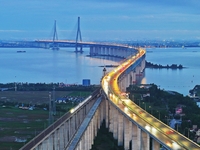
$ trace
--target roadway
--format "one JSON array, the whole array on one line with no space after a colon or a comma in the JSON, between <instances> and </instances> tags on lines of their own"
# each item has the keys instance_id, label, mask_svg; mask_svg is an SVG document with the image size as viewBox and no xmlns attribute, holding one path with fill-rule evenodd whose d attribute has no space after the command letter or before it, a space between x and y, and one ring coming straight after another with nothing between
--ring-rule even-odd
<instances>
[{"instance_id":1,"label":"roadway","mask_svg":"<svg viewBox=\"0 0 200 150\"><path fill-rule=\"evenodd\" d=\"M169 149L178 150L199 150L200 146L186 137L181 134L156 118L141 108L132 101L125 96L121 94L122 92L119 87L118 84L118 77L127 69L132 65L146 53L144 49L139 48L137 54L128 59L123 63L121 65L114 69L105 76L103 78L101 83L104 91L111 102L115 104L116 108L117 107L128 116L147 133L151 135L150 136L158 141L167 148Z\"/></svg>"},{"instance_id":2,"label":"roadway","mask_svg":"<svg viewBox=\"0 0 200 150\"><path fill-rule=\"evenodd\" d=\"M62 44L66 44L70 45L74 47L76 45L81 45L86 47L97 46L113 47L118 48L129 48L129 46L124 44L114 43L106 43L106 42L104 43L100 42L102 43L98 42L88 42L78 41L76 44L76 41L70 40L55 40L57 41L49 40L35 40L35 42L40 43L53 43Z\"/></svg>"}]
</instances>

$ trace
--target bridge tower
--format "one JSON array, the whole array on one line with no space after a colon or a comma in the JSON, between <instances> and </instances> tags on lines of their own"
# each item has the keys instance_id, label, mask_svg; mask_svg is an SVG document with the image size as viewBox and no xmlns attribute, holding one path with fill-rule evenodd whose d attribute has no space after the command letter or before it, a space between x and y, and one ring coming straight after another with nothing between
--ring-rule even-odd
<instances>
[{"instance_id":1,"label":"bridge tower","mask_svg":"<svg viewBox=\"0 0 200 150\"><path fill-rule=\"evenodd\" d=\"M78 17L78 26L77 30L76 39L75 52L78 53L76 52L81 52L82 53L83 52L82 48L82 44L81 44L77 42L82 42L82 40L80 28L80 17Z\"/></svg>"},{"instance_id":2,"label":"bridge tower","mask_svg":"<svg viewBox=\"0 0 200 150\"><path fill-rule=\"evenodd\" d=\"M54 22L53 36L53 40L52 49L54 50L58 50L59 48L58 44L54 41L58 40L58 38L56 26L56 19Z\"/></svg>"}]
</instances>

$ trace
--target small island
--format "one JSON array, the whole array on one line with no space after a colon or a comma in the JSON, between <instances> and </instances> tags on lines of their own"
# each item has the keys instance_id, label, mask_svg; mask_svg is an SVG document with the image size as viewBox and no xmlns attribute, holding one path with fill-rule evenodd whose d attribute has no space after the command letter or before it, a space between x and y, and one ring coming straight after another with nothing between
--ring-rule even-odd
<instances>
[{"instance_id":1,"label":"small island","mask_svg":"<svg viewBox=\"0 0 200 150\"><path fill-rule=\"evenodd\" d=\"M101 67L118 67L118 65L105 65L103 66L98 66Z\"/></svg>"},{"instance_id":2,"label":"small island","mask_svg":"<svg viewBox=\"0 0 200 150\"><path fill-rule=\"evenodd\" d=\"M154 64L150 62L147 62L146 60L146 68L153 68L160 69L164 68L169 69L182 69L186 67L184 67L180 64L181 65L174 64L170 65L170 66L168 65L164 66L159 64L158 66L158 64Z\"/></svg>"}]
</instances>

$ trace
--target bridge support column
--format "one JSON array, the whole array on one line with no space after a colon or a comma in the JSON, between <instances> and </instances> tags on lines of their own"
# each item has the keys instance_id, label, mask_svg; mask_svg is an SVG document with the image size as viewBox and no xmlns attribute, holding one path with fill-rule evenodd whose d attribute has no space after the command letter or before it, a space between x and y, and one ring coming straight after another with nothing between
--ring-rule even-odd
<instances>
[{"instance_id":1,"label":"bridge support column","mask_svg":"<svg viewBox=\"0 0 200 150\"><path fill-rule=\"evenodd\" d=\"M96 112L98 115L97 114L98 118L97 121L97 127L99 131L101 124L101 115L100 117L101 113L99 108ZM99 105L99 107L100 107L100 106Z\"/></svg>"},{"instance_id":2,"label":"bridge support column","mask_svg":"<svg viewBox=\"0 0 200 150\"><path fill-rule=\"evenodd\" d=\"M79 117L80 121L80 125L82 123L84 116L84 108L81 108L80 112L79 116L80 115Z\"/></svg>"},{"instance_id":3,"label":"bridge support column","mask_svg":"<svg viewBox=\"0 0 200 150\"><path fill-rule=\"evenodd\" d=\"M74 114L72 118L71 124L71 128L72 134L73 136L76 130L76 114Z\"/></svg>"},{"instance_id":4,"label":"bridge support column","mask_svg":"<svg viewBox=\"0 0 200 150\"><path fill-rule=\"evenodd\" d=\"M113 110L113 123L114 121L113 126L113 135L114 139L117 139L118 133L118 129L117 131L118 127L118 111L115 107Z\"/></svg>"},{"instance_id":5,"label":"bridge support column","mask_svg":"<svg viewBox=\"0 0 200 150\"><path fill-rule=\"evenodd\" d=\"M112 52L110 47L108 47L107 50L107 55L112 55Z\"/></svg>"},{"instance_id":6,"label":"bridge support column","mask_svg":"<svg viewBox=\"0 0 200 150\"><path fill-rule=\"evenodd\" d=\"M132 73L130 72L127 77L127 82L128 86L127 86L128 88L131 84L132 86Z\"/></svg>"},{"instance_id":7,"label":"bridge support column","mask_svg":"<svg viewBox=\"0 0 200 150\"><path fill-rule=\"evenodd\" d=\"M138 136L139 136L137 133L139 129L137 126L138 125L132 124L132 150L140 150L140 148L138 144L139 144L137 140L138 140Z\"/></svg>"},{"instance_id":8,"label":"bridge support column","mask_svg":"<svg viewBox=\"0 0 200 150\"><path fill-rule=\"evenodd\" d=\"M38 47L48 49L50 48L50 44L48 43L39 43L39 41L36 47Z\"/></svg>"},{"instance_id":9,"label":"bridge support column","mask_svg":"<svg viewBox=\"0 0 200 150\"><path fill-rule=\"evenodd\" d=\"M131 131L130 128L131 123L128 118L124 117L124 150L129 150L130 149L129 146L131 139L131 134L133 134L129 131Z\"/></svg>"},{"instance_id":10,"label":"bridge support column","mask_svg":"<svg viewBox=\"0 0 200 150\"><path fill-rule=\"evenodd\" d=\"M79 145L79 149L81 150L85 150L85 132L81 139L79 143L81 143Z\"/></svg>"},{"instance_id":11,"label":"bridge support column","mask_svg":"<svg viewBox=\"0 0 200 150\"><path fill-rule=\"evenodd\" d=\"M78 112L74 115L75 119L74 121L75 127L74 125L75 131L76 131L78 127L78 123L79 117L78 119L79 115L78 117Z\"/></svg>"},{"instance_id":12,"label":"bridge support column","mask_svg":"<svg viewBox=\"0 0 200 150\"><path fill-rule=\"evenodd\" d=\"M89 132L88 127L85 132L85 149L83 150L88 150L89 148L89 137L88 139L89 135L88 130Z\"/></svg>"},{"instance_id":13,"label":"bridge support column","mask_svg":"<svg viewBox=\"0 0 200 150\"><path fill-rule=\"evenodd\" d=\"M155 150L160 150L160 142L159 144L156 140L152 139L152 149Z\"/></svg>"},{"instance_id":14,"label":"bridge support column","mask_svg":"<svg viewBox=\"0 0 200 150\"><path fill-rule=\"evenodd\" d=\"M109 111L109 131L113 133L114 124L114 120L113 115L114 117L113 109L114 109L112 105L110 103L109 108L110 106Z\"/></svg>"},{"instance_id":15,"label":"bridge support column","mask_svg":"<svg viewBox=\"0 0 200 150\"><path fill-rule=\"evenodd\" d=\"M118 112L117 114L118 116L118 146L122 146L123 144L123 130L124 126L123 119L123 115Z\"/></svg>"},{"instance_id":16,"label":"bridge support column","mask_svg":"<svg viewBox=\"0 0 200 150\"><path fill-rule=\"evenodd\" d=\"M92 142L91 141L91 122L88 126L87 131L88 129L88 149L91 149Z\"/></svg>"},{"instance_id":17,"label":"bridge support column","mask_svg":"<svg viewBox=\"0 0 200 150\"><path fill-rule=\"evenodd\" d=\"M105 120L104 113L105 109L103 108L105 108L103 103L101 103L100 108L100 126L102 124L103 120L104 118Z\"/></svg>"},{"instance_id":18,"label":"bridge support column","mask_svg":"<svg viewBox=\"0 0 200 150\"><path fill-rule=\"evenodd\" d=\"M73 130L72 123L73 119L72 121L72 116L69 120L69 124L68 128L69 132L69 137L72 137Z\"/></svg>"},{"instance_id":19,"label":"bridge support column","mask_svg":"<svg viewBox=\"0 0 200 150\"><path fill-rule=\"evenodd\" d=\"M145 150L149 150L150 148L150 138L149 134L148 134L143 131L142 130L142 134L140 135L142 135L141 140L142 144L140 145L142 145L142 149Z\"/></svg>"},{"instance_id":20,"label":"bridge support column","mask_svg":"<svg viewBox=\"0 0 200 150\"><path fill-rule=\"evenodd\" d=\"M135 68L132 72L132 84L136 84L136 75Z\"/></svg>"},{"instance_id":21,"label":"bridge support column","mask_svg":"<svg viewBox=\"0 0 200 150\"><path fill-rule=\"evenodd\" d=\"M121 56L125 58L126 57L126 53L124 49L121 49L122 56L121 54Z\"/></svg>"},{"instance_id":22,"label":"bridge support column","mask_svg":"<svg viewBox=\"0 0 200 150\"><path fill-rule=\"evenodd\" d=\"M68 125L69 127L69 122L67 120L64 125L65 129L65 133L64 131L65 135L65 145L67 145L69 141L69 129Z\"/></svg>"},{"instance_id":23,"label":"bridge support column","mask_svg":"<svg viewBox=\"0 0 200 150\"><path fill-rule=\"evenodd\" d=\"M145 68L146 62L144 58L141 63L142 63L141 66L142 72Z\"/></svg>"},{"instance_id":24,"label":"bridge support column","mask_svg":"<svg viewBox=\"0 0 200 150\"><path fill-rule=\"evenodd\" d=\"M47 150L53 150L54 146L55 148L53 141L53 135L52 134L48 137L47 141L48 141L47 145L48 144L47 148L48 146Z\"/></svg>"},{"instance_id":25,"label":"bridge support column","mask_svg":"<svg viewBox=\"0 0 200 150\"><path fill-rule=\"evenodd\" d=\"M56 130L53 135L54 139L53 137L54 143L54 148L55 150L58 146L59 149L58 138L57 130Z\"/></svg>"},{"instance_id":26,"label":"bridge support column","mask_svg":"<svg viewBox=\"0 0 200 150\"><path fill-rule=\"evenodd\" d=\"M118 57L122 56L121 50L119 48L115 48L116 53Z\"/></svg>"},{"instance_id":27,"label":"bridge support column","mask_svg":"<svg viewBox=\"0 0 200 150\"><path fill-rule=\"evenodd\" d=\"M81 150L81 141L80 141L77 146L75 150Z\"/></svg>"},{"instance_id":28,"label":"bridge support column","mask_svg":"<svg viewBox=\"0 0 200 150\"><path fill-rule=\"evenodd\" d=\"M96 46L98 47L95 47L95 51L96 55L99 55L100 53L100 47Z\"/></svg>"},{"instance_id":29,"label":"bridge support column","mask_svg":"<svg viewBox=\"0 0 200 150\"><path fill-rule=\"evenodd\" d=\"M49 140L45 139L41 147L41 150L44 150L42 149L46 150L45 149L48 150L48 141Z\"/></svg>"},{"instance_id":30,"label":"bridge support column","mask_svg":"<svg viewBox=\"0 0 200 150\"><path fill-rule=\"evenodd\" d=\"M59 130L59 140L60 144L59 142L60 148L60 149L64 149L65 145L64 144L64 139L65 141L64 137L65 139L64 132L64 126L62 125Z\"/></svg>"},{"instance_id":31,"label":"bridge support column","mask_svg":"<svg viewBox=\"0 0 200 150\"><path fill-rule=\"evenodd\" d=\"M118 79L118 84L121 91L122 91L123 87L123 78L121 76L119 80Z\"/></svg>"},{"instance_id":32,"label":"bridge support column","mask_svg":"<svg viewBox=\"0 0 200 150\"><path fill-rule=\"evenodd\" d=\"M137 141L138 149L136 150L141 150L142 148L142 141L141 143L142 135L141 137L142 133L141 129L137 127Z\"/></svg>"},{"instance_id":33,"label":"bridge support column","mask_svg":"<svg viewBox=\"0 0 200 150\"><path fill-rule=\"evenodd\" d=\"M97 136L98 128L97 124L98 118L97 119L98 115L96 112L93 118L94 122L93 123L94 135L92 136L96 137Z\"/></svg>"},{"instance_id":34,"label":"bridge support column","mask_svg":"<svg viewBox=\"0 0 200 150\"><path fill-rule=\"evenodd\" d=\"M92 46L90 48L90 54L89 52L90 56L94 56L95 54L95 48L96 47Z\"/></svg>"},{"instance_id":35,"label":"bridge support column","mask_svg":"<svg viewBox=\"0 0 200 150\"><path fill-rule=\"evenodd\" d=\"M34 149L37 150L41 150L42 146L42 144L40 144Z\"/></svg>"},{"instance_id":36,"label":"bridge support column","mask_svg":"<svg viewBox=\"0 0 200 150\"><path fill-rule=\"evenodd\" d=\"M109 128L109 104L107 99L105 99L105 104L106 108L105 106L106 118L106 128Z\"/></svg>"},{"instance_id":37,"label":"bridge support column","mask_svg":"<svg viewBox=\"0 0 200 150\"><path fill-rule=\"evenodd\" d=\"M102 47L98 47L98 54L100 55L104 54L102 52L102 50L103 52Z\"/></svg>"},{"instance_id":38,"label":"bridge support column","mask_svg":"<svg viewBox=\"0 0 200 150\"><path fill-rule=\"evenodd\" d=\"M129 87L130 83L130 73L126 75L128 76L125 77L125 82L126 80L125 85L125 90L126 92L126 88Z\"/></svg>"},{"instance_id":39,"label":"bridge support column","mask_svg":"<svg viewBox=\"0 0 200 150\"><path fill-rule=\"evenodd\" d=\"M95 116L93 116L93 119L91 121L91 148L94 143L95 133L96 128L95 130L94 126L95 120Z\"/></svg>"},{"instance_id":40,"label":"bridge support column","mask_svg":"<svg viewBox=\"0 0 200 150\"><path fill-rule=\"evenodd\" d=\"M135 70L136 74L136 84L140 81L141 71L141 67L139 65L138 68L137 66Z\"/></svg>"},{"instance_id":41,"label":"bridge support column","mask_svg":"<svg viewBox=\"0 0 200 150\"><path fill-rule=\"evenodd\" d=\"M102 55L106 55L108 52L107 53L107 48L106 47L102 47L101 53Z\"/></svg>"}]
</instances>

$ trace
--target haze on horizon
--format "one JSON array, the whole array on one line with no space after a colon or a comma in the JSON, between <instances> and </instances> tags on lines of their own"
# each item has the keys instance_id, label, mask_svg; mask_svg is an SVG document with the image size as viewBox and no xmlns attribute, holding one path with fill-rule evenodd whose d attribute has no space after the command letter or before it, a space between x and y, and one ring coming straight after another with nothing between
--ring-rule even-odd
<instances>
[{"instance_id":1,"label":"haze on horizon","mask_svg":"<svg viewBox=\"0 0 200 150\"><path fill-rule=\"evenodd\" d=\"M77 21L79 15L81 19L81 30L83 41L104 40L151 40L155 39L164 40L173 40L177 39L182 40L200 40L200 0L164 0L160 1L156 0L117 0L113 1L109 0L61 0L57 1L53 0L34 0L30 1L24 0L15 1L11 0L0 0L1 4L0 14L0 40L6 39L11 40L19 40L50 39L53 35L53 28L54 20L58 21L57 22L58 39L68 39L74 40L76 35Z\"/></svg>"}]
</instances>

